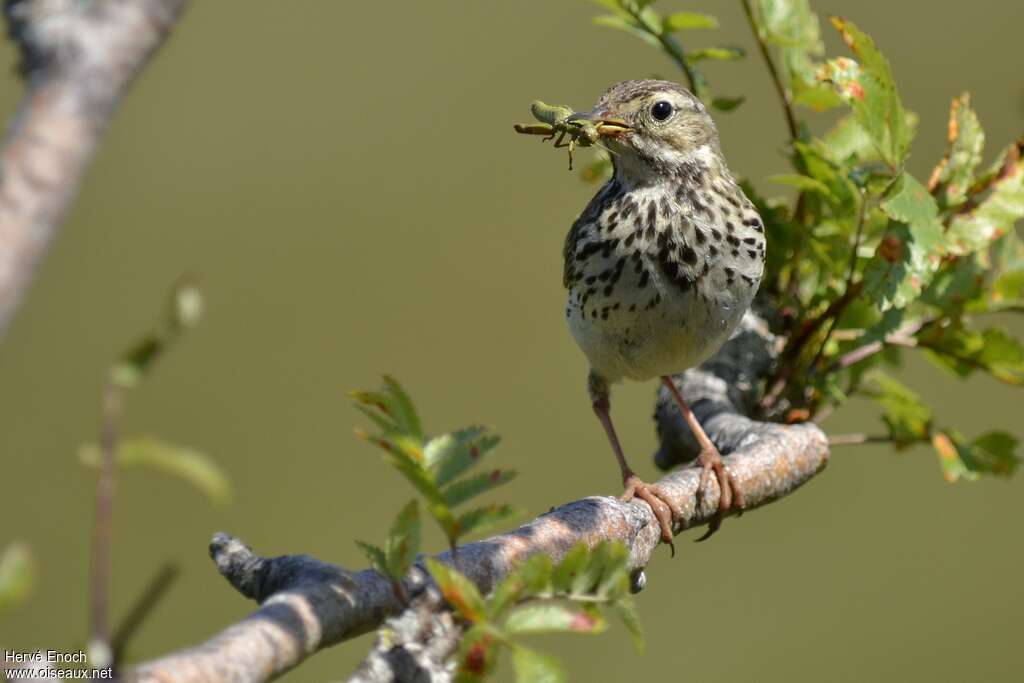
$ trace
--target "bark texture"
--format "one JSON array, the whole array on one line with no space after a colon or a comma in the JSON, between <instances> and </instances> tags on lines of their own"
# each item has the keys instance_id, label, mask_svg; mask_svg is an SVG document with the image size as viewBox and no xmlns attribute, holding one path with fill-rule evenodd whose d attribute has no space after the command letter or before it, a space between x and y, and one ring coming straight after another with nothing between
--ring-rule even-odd
<instances>
[{"instance_id":1,"label":"bark texture","mask_svg":"<svg viewBox=\"0 0 1024 683\"><path fill-rule=\"evenodd\" d=\"M4 139L0 161L0 339L8 328L43 255L54 236L100 138L126 90L164 40L187 0L5 0L3 7L10 37L19 45L21 56L20 70L26 81L26 93Z\"/></svg>"},{"instance_id":2,"label":"bark texture","mask_svg":"<svg viewBox=\"0 0 1024 683\"><path fill-rule=\"evenodd\" d=\"M384 577L370 570L355 572L300 554L265 559L255 554L238 539L218 533L209 549L221 573L240 593L262 604L253 614L200 645L145 664L131 673L131 680L188 683L203 681L264 682L290 669L315 652L381 626L393 616L352 680L362 683L409 681L440 683L451 679L450 655L458 641L458 628L438 605L428 576L421 566L415 567L403 583L412 603L406 609ZM823 469L828 459L827 437L813 424L783 425L753 421L743 414L755 406L760 381L772 368L778 345L762 319L750 312L741 329L711 361L676 377L677 385L717 445L728 454L725 461L743 491L749 510L786 496ZM545 552L556 564L572 546L581 541L592 546L603 540L620 540L629 548L635 591L645 586L644 568L660 543L658 524L647 504L608 497L589 497L557 507L515 530L458 548L459 568L485 592L531 555ZM684 512L675 532L709 523L717 508L719 490L714 477L699 497L699 469L686 468L669 473L657 482ZM660 393L655 414L662 445L654 457L663 467L693 458L696 446L665 390ZM438 557L451 563L450 552Z\"/></svg>"}]
</instances>

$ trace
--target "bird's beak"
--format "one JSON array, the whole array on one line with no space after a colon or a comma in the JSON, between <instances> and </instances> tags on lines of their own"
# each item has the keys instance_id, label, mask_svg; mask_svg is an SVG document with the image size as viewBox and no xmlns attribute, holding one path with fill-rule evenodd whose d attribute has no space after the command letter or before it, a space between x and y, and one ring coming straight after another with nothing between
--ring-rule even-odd
<instances>
[{"instance_id":1,"label":"bird's beak","mask_svg":"<svg viewBox=\"0 0 1024 683\"><path fill-rule=\"evenodd\" d=\"M599 109L583 112L576 112L569 117L569 121L578 120L588 121L596 124L600 136L605 137L618 137L630 131L631 127L626 121L620 118L611 116L607 110Z\"/></svg>"}]
</instances>

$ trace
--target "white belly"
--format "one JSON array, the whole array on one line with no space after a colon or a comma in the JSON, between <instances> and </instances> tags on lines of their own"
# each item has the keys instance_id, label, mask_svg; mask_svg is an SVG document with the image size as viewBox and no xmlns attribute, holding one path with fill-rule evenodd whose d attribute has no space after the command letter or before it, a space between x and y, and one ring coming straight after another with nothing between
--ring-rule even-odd
<instances>
[{"instance_id":1,"label":"white belly","mask_svg":"<svg viewBox=\"0 0 1024 683\"><path fill-rule=\"evenodd\" d=\"M666 297L663 293L661 304L649 309L639 308L632 312L620 308L607 318L589 315L589 308L572 305L579 300L579 291L570 291L567 309L567 322L576 341L587 357L593 369L611 383L628 379L640 381L677 373L700 364L716 352L737 327L754 294L753 288L725 288L722 283L702 281L686 294Z\"/></svg>"}]
</instances>

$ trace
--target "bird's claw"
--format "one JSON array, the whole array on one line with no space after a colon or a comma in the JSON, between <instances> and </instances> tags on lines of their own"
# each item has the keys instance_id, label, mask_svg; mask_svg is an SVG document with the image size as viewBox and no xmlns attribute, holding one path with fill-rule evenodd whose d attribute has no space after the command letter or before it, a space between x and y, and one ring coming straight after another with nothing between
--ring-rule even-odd
<instances>
[{"instance_id":1,"label":"bird's claw","mask_svg":"<svg viewBox=\"0 0 1024 683\"><path fill-rule=\"evenodd\" d=\"M698 491L698 503L702 500L709 482L713 470L720 490L720 494L717 508L709 524L708 531L695 542L705 541L718 531L727 512L734 508L738 510L737 516L741 516L745 505L743 494L735 479L725 466L718 450L705 450L697 457L702 467Z\"/></svg>"},{"instance_id":2,"label":"bird's claw","mask_svg":"<svg viewBox=\"0 0 1024 683\"><path fill-rule=\"evenodd\" d=\"M681 508L656 485L648 485L633 474L624 479L625 491L619 499L626 502L638 497L650 506L659 524L661 531L661 540L670 546L671 556L675 556L675 549L673 541L673 522L683 517Z\"/></svg>"}]
</instances>

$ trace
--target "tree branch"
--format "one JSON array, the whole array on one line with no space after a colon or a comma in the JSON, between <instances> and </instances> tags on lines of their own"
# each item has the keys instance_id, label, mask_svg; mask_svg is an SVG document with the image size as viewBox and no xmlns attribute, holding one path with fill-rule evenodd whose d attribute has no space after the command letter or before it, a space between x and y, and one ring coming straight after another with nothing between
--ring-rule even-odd
<instances>
[{"instance_id":1,"label":"tree branch","mask_svg":"<svg viewBox=\"0 0 1024 683\"><path fill-rule=\"evenodd\" d=\"M123 94L174 25L186 0L107 0L87 3L80 0L5 0L4 8L9 34L21 49L21 71L26 80L26 93L4 140L0 160L0 338L6 332L33 274L78 186L99 139Z\"/></svg>"},{"instance_id":2,"label":"tree branch","mask_svg":"<svg viewBox=\"0 0 1024 683\"><path fill-rule=\"evenodd\" d=\"M364 683L407 680L393 667L419 661L420 677L432 670L421 662L450 647L451 629L435 631L417 599L431 584L426 571L418 564L403 581L407 594L413 596L410 611L398 600L388 580L371 570L355 572L301 554L266 559L255 554L238 539L218 533L209 548L220 572L240 593L262 604L254 613L200 645L142 665L129 674L129 680L186 683L215 680L236 683L270 680L293 667L315 652L379 627L390 615L403 615L388 625L392 632L402 631L395 623L403 622L406 634L418 627L430 639L404 644L380 639L354 679ZM754 421L741 414L755 409L761 379L771 371L778 347L763 320L749 313L739 333L710 361L677 377L677 384L712 439L727 455L726 461L752 509L790 493L826 466L829 451L824 434L813 424L787 426ZM485 592L532 554L545 553L557 563L572 546L582 541L592 546L603 540L618 540L628 546L636 590L644 586L643 570L661 541L659 527L647 504L607 497L589 497L556 508L514 531L458 548L459 568ZM719 492L715 478L698 498L699 468L687 468L665 475L657 484L684 512L675 532L709 523L717 508ZM656 417L662 444L655 459L661 467L691 459L697 452L680 417L663 393L659 399ZM451 563L451 553L443 553L438 558ZM445 680L423 677L414 680Z\"/></svg>"}]
</instances>

